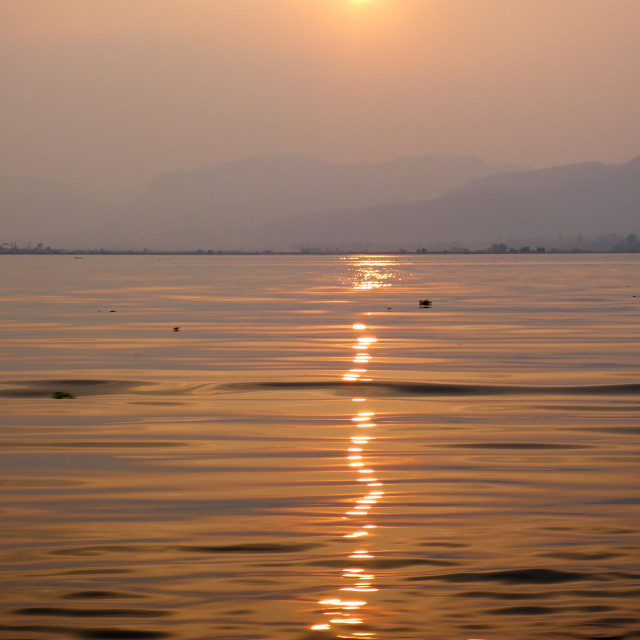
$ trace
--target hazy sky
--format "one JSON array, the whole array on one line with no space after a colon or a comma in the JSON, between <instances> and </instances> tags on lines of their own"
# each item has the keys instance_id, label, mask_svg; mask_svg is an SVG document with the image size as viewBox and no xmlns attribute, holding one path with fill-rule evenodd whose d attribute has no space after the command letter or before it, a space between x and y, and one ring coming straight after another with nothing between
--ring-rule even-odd
<instances>
[{"instance_id":1,"label":"hazy sky","mask_svg":"<svg viewBox=\"0 0 640 640\"><path fill-rule=\"evenodd\" d=\"M259 153L288 152L304 153L338 161L374 160L432 153L474 154L492 162L540 166L589 160L622 162L640 154L640 0L0 0L0 175L34 174L63 180L93 190L138 189L157 172L199 166Z\"/></svg>"}]
</instances>

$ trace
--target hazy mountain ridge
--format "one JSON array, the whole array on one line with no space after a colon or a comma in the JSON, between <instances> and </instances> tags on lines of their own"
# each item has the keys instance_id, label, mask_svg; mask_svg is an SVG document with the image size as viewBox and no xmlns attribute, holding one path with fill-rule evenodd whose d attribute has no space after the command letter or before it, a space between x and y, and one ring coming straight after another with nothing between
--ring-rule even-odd
<instances>
[{"instance_id":1,"label":"hazy mountain ridge","mask_svg":"<svg viewBox=\"0 0 640 640\"><path fill-rule=\"evenodd\" d=\"M130 238L138 237L144 246L169 247L163 232L169 233L169 241L183 246L244 247L255 242L251 228L269 221L334 209L352 209L401 200L422 200L438 196L453 188L496 172L500 167L490 165L477 158L437 155L375 163L337 164L300 155L266 155L252 157L228 163L220 163L190 171L180 171L158 176L139 200L132 205L126 220Z\"/></svg>"},{"instance_id":2,"label":"hazy mountain ridge","mask_svg":"<svg viewBox=\"0 0 640 640\"><path fill-rule=\"evenodd\" d=\"M141 198L124 206L99 202L63 185L32 178L0 178L1 215L0 242L41 243L59 247L161 249L287 249L313 246L325 249L411 249L456 244L482 247L500 240L543 241L562 235L573 236L636 233L640 216L640 157L621 165L588 163L535 170L500 171L476 158L438 155L376 163L340 165L304 156L260 156L157 176Z\"/></svg>"},{"instance_id":3,"label":"hazy mountain ridge","mask_svg":"<svg viewBox=\"0 0 640 640\"><path fill-rule=\"evenodd\" d=\"M640 157L622 165L588 163L493 175L452 190L441 197L421 202L384 204L357 210L332 212L264 225L256 235L254 241L288 243L295 246L313 245L322 248L421 248L447 243L467 243L472 246L486 245L499 239L516 239L522 242L533 240L546 241L562 236L596 236L614 233L624 234L636 231L640 222Z\"/></svg>"},{"instance_id":4,"label":"hazy mountain ridge","mask_svg":"<svg viewBox=\"0 0 640 640\"><path fill-rule=\"evenodd\" d=\"M37 184L29 180L0 182L0 200L4 218L1 242L43 242L64 246L80 243L84 246L101 247L185 249L203 246L223 248L245 245L250 237L247 228L267 221L326 210L359 208L399 200L424 200L501 170L474 157L435 155L373 163L337 164L301 155L261 155L189 170L177 171L156 176L139 199L126 204L106 204L95 201L62 185L44 181Z\"/></svg>"},{"instance_id":5,"label":"hazy mountain ridge","mask_svg":"<svg viewBox=\"0 0 640 640\"><path fill-rule=\"evenodd\" d=\"M188 206L194 210L232 204L247 204L246 217L250 220L257 214L262 220L338 207L366 206L386 201L424 199L436 197L476 179L496 173L501 167L490 165L477 158L440 155L411 158L399 158L393 161L372 163L337 164L301 155L257 155L232 162L215 164L190 171L173 172L156 177L137 204L142 207ZM252 205L262 204L263 210L253 210Z\"/></svg>"}]
</instances>

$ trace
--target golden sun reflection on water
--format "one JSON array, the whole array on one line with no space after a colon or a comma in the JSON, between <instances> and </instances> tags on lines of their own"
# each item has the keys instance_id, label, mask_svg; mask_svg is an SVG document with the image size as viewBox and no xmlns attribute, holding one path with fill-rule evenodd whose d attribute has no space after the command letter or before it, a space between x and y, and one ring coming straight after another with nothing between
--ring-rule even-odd
<instances>
[{"instance_id":1,"label":"golden sun reflection on water","mask_svg":"<svg viewBox=\"0 0 640 640\"><path fill-rule=\"evenodd\" d=\"M368 290L391 286L392 281L400 280L397 271L394 267L398 264L397 259L386 256L377 256L373 255L364 257L360 256L347 259L351 268L350 281L354 289L359 290Z\"/></svg>"},{"instance_id":2,"label":"golden sun reflection on water","mask_svg":"<svg viewBox=\"0 0 640 640\"><path fill-rule=\"evenodd\" d=\"M346 531L341 536L348 541L352 540L358 545L346 553L350 566L342 570L338 591L342 593L371 594L380 591L375 585L375 575L366 568L366 561L376 557L370 546L361 549L360 544L374 537L377 526L373 521L371 511L383 497L382 484L375 476L375 471L368 460L366 447L376 439L372 436L361 436L359 432L355 432L348 437L346 451L347 469L359 475L354 478L357 483L364 483L365 492L357 495L350 503L342 517ZM344 600L340 598L327 598L318 602L324 608L323 615L329 617L329 621L310 626L311 631L334 632L337 638L355 639L360 638L377 638L376 634L370 630L351 631L350 627L362 628L366 623L366 608L371 603L367 600ZM376 424L372 421L376 413L368 410L356 410L347 423L354 429L375 428ZM353 363L369 363L372 355L363 351L377 342L377 338L368 335L357 337L354 349L360 350L353 359ZM345 382L357 382L368 369L351 369L341 377ZM356 332L367 331L367 325L360 323L354 323L352 329ZM368 402L367 398L351 397L352 402L363 403ZM363 485L358 485L359 492L363 490ZM358 404L355 409L360 409L362 405Z\"/></svg>"},{"instance_id":3,"label":"golden sun reflection on water","mask_svg":"<svg viewBox=\"0 0 640 640\"><path fill-rule=\"evenodd\" d=\"M376 576L367 567L367 563L376 557L373 542L377 526L373 521L372 513L384 496L383 484L377 477L370 460L369 449L375 440L372 429L376 428L375 413L367 404L370 400L354 394L351 400L357 404L347 423L354 431L349 435L346 445L346 467L353 475L359 492L349 504L342 517L345 531L341 536L347 541L353 541L354 547L345 554L348 568L342 569L338 592L356 595L373 594L379 591L375 583ZM332 632L338 638L362 639L378 637L376 633L366 627L367 609L373 606L369 600L345 600L331 597L318 602L324 608L323 615L330 619L310 627L312 631ZM391 286L392 281L398 281L397 259L386 256L360 256L345 258L349 265L349 282L354 290L370 290ZM352 325L355 336L351 367L340 376L347 383L369 382L373 378L365 377L372 360L371 350L377 343L377 338L371 335L365 323L357 322Z\"/></svg>"}]
</instances>

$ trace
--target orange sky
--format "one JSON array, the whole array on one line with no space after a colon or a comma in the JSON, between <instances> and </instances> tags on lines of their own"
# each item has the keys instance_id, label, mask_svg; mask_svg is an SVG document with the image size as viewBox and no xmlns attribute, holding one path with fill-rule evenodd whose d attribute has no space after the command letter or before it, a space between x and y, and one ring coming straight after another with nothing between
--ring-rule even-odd
<instances>
[{"instance_id":1,"label":"orange sky","mask_svg":"<svg viewBox=\"0 0 640 640\"><path fill-rule=\"evenodd\" d=\"M475 154L491 162L540 166L588 160L622 162L640 154L640 37L640 2L633 0L266 0L0 0L0 77L4 101L0 116L0 174L38 174L100 191L135 191L157 172L204 165L258 153L298 152L338 161L371 160L432 153Z\"/></svg>"}]
</instances>

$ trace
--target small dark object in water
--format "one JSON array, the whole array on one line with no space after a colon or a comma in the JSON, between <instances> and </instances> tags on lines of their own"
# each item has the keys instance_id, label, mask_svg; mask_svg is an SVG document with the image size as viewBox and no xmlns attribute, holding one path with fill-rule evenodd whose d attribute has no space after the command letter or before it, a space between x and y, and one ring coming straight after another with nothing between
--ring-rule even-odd
<instances>
[{"instance_id":1,"label":"small dark object in water","mask_svg":"<svg viewBox=\"0 0 640 640\"><path fill-rule=\"evenodd\" d=\"M419 306L422 307L429 307L432 305L432 301L428 299L424 299L419 301Z\"/></svg>"},{"instance_id":2,"label":"small dark object in water","mask_svg":"<svg viewBox=\"0 0 640 640\"><path fill-rule=\"evenodd\" d=\"M115 310L111 310L108 312L112 313L116 313L116 311Z\"/></svg>"},{"instance_id":3,"label":"small dark object in water","mask_svg":"<svg viewBox=\"0 0 640 640\"><path fill-rule=\"evenodd\" d=\"M174 332L178 332L180 329L180 327L174 327L173 330Z\"/></svg>"},{"instance_id":4,"label":"small dark object in water","mask_svg":"<svg viewBox=\"0 0 640 640\"><path fill-rule=\"evenodd\" d=\"M71 399L75 398L75 396L67 392L59 391L53 393L51 397L54 399Z\"/></svg>"}]
</instances>

